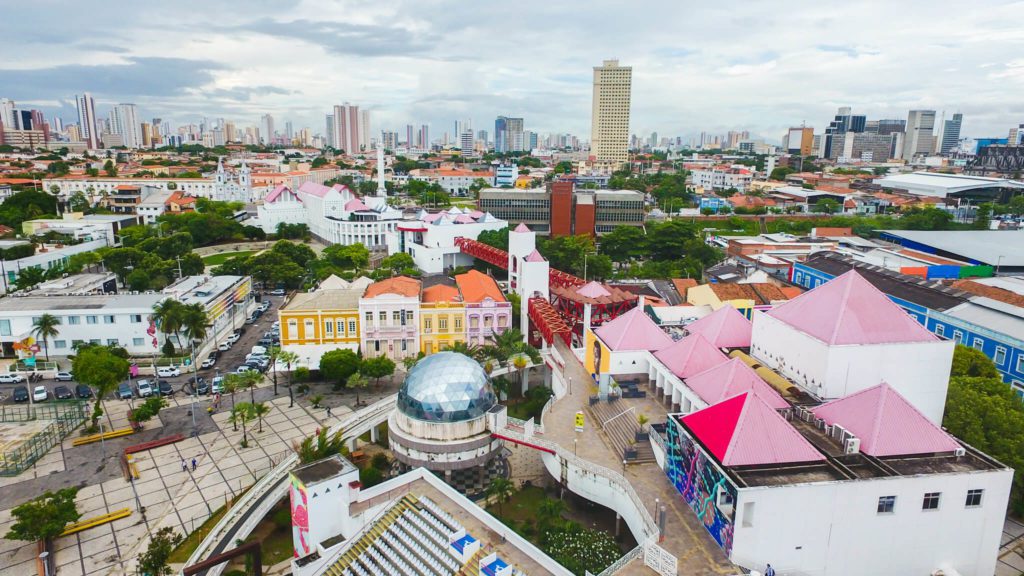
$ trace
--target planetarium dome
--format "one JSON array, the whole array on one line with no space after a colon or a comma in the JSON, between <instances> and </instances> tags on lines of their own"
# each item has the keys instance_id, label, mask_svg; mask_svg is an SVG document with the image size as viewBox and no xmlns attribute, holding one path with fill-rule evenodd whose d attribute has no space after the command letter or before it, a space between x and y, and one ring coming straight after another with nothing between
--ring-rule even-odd
<instances>
[{"instance_id":1,"label":"planetarium dome","mask_svg":"<svg viewBox=\"0 0 1024 576\"><path fill-rule=\"evenodd\" d=\"M484 370L478 362L463 354L451 352L438 352L419 361L410 371L398 393L397 408L409 418L431 422L463 422L481 417L497 403L496 396Z\"/></svg>"}]
</instances>

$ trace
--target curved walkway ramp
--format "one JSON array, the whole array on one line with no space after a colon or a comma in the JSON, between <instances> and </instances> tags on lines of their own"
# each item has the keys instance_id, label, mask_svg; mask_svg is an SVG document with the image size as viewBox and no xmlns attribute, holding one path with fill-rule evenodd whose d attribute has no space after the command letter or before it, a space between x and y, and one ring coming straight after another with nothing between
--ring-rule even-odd
<instances>
[{"instance_id":1,"label":"curved walkway ramp","mask_svg":"<svg viewBox=\"0 0 1024 576\"><path fill-rule=\"evenodd\" d=\"M234 547L235 543L248 537L275 504L288 493L288 473L299 464L298 456L293 453L260 479L233 505L191 555L185 565L189 566ZM373 427L386 421L395 404L397 395L391 395L350 415L327 431L329 436L341 431L344 439L353 439L367 432ZM207 576L218 576L224 568L224 564L206 571Z\"/></svg>"}]
</instances>

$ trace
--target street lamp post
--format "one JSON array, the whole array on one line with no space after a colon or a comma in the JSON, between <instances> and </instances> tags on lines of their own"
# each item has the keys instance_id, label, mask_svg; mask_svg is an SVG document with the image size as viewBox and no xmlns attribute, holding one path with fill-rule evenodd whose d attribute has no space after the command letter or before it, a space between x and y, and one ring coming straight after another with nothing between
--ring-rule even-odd
<instances>
[{"instance_id":1,"label":"street lamp post","mask_svg":"<svg viewBox=\"0 0 1024 576\"><path fill-rule=\"evenodd\" d=\"M50 576L48 556L49 556L49 551L44 551L38 555L39 559L42 561L44 568L44 576Z\"/></svg>"},{"instance_id":2,"label":"street lamp post","mask_svg":"<svg viewBox=\"0 0 1024 576\"><path fill-rule=\"evenodd\" d=\"M574 438L574 456L577 455L578 438Z\"/></svg>"}]
</instances>

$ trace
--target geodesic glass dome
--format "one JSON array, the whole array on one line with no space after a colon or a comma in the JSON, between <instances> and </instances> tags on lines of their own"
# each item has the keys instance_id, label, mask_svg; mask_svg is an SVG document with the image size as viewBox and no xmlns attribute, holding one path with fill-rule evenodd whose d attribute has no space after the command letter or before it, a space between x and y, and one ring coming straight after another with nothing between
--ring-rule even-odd
<instances>
[{"instance_id":1,"label":"geodesic glass dome","mask_svg":"<svg viewBox=\"0 0 1024 576\"><path fill-rule=\"evenodd\" d=\"M414 419L437 422L457 422L470 420L480 417L497 403L496 396L484 370L478 362L462 354L451 352L439 352L420 360L409 373L398 394L397 406L401 412Z\"/></svg>"}]
</instances>

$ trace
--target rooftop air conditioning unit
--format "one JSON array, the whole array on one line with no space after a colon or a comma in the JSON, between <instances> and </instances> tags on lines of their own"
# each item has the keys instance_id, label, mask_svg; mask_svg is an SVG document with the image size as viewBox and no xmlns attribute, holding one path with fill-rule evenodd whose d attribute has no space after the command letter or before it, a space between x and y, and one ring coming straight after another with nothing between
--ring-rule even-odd
<instances>
[{"instance_id":1,"label":"rooftop air conditioning unit","mask_svg":"<svg viewBox=\"0 0 1024 576\"><path fill-rule=\"evenodd\" d=\"M829 436L836 441L841 442L845 439L847 432L843 427L837 424L833 424L830 430Z\"/></svg>"},{"instance_id":2,"label":"rooftop air conditioning unit","mask_svg":"<svg viewBox=\"0 0 1024 576\"><path fill-rule=\"evenodd\" d=\"M853 436L849 436L843 443L843 448L844 454L854 454L860 452L860 439Z\"/></svg>"},{"instance_id":3,"label":"rooftop air conditioning unit","mask_svg":"<svg viewBox=\"0 0 1024 576\"><path fill-rule=\"evenodd\" d=\"M815 427L819 430L825 430L826 428L826 424L824 420L825 419L817 418L815 421Z\"/></svg>"},{"instance_id":4,"label":"rooftop air conditioning unit","mask_svg":"<svg viewBox=\"0 0 1024 576\"><path fill-rule=\"evenodd\" d=\"M962 457L966 455L966 449L962 447L958 447L954 452L955 457Z\"/></svg>"}]
</instances>

